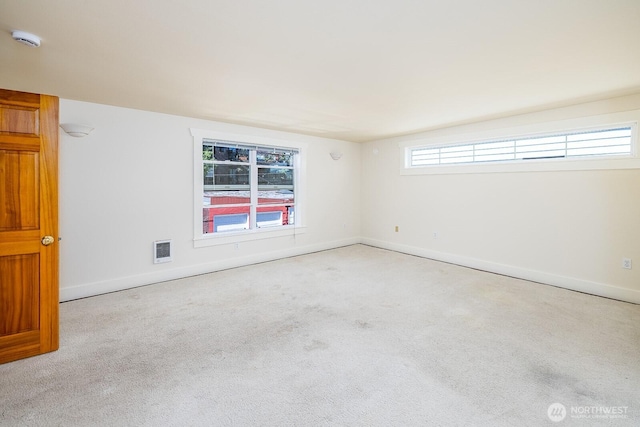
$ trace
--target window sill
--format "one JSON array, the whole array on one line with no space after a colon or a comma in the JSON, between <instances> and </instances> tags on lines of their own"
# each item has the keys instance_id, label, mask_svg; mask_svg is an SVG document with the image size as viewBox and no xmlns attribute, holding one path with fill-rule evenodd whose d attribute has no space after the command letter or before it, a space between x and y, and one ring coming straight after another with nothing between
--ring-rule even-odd
<instances>
[{"instance_id":1,"label":"window sill","mask_svg":"<svg viewBox=\"0 0 640 427\"><path fill-rule=\"evenodd\" d=\"M306 227L302 226L286 226L275 229L263 229L249 230L237 232L228 232L217 234L213 234L200 237L194 239L194 247L196 248L212 246L225 245L243 242L289 236L293 236L306 233Z\"/></svg>"}]
</instances>

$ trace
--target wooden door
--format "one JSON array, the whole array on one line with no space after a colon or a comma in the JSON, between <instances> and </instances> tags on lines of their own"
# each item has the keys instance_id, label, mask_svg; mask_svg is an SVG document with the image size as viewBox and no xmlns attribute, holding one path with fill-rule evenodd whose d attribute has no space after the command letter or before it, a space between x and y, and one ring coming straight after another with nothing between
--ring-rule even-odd
<instances>
[{"instance_id":1,"label":"wooden door","mask_svg":"<svg viewBox=\"0 0 640 427\"><path fill-rule=\"evenodd\" d=\"M58 349L58 212L58 97L4 90L0 89L0 364Z\"/></svg>"}]
</instances>

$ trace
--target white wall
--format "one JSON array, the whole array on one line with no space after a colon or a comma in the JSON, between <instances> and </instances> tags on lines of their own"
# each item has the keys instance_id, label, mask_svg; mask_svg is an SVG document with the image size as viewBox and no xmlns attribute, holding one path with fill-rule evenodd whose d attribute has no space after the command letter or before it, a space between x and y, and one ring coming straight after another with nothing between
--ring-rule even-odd
<instances>
[{"instance_id":1,"label":"white wall","mask_svg":"<svg viewBox=\"0 0 640 427\"><path fill-rule=\"evenodd\" d=\"M91 124L96 129L86 138L74 138L60 132L60 206L61 300L68 300L211 271L356 243L360 235L360 146L353 143L122 108L60 99L60 122ZM306 190L305 233L290 237L241 242L237 250L234 245L193 248L193 141L189 128L204 129L300 142L306 145ZM152 242L161 239L173 239L174 261L166 264L153 264ZM333 149L345 153L340 161L333 161L329 154Z\"/></svg>"},{"instance_id":2,"label":"white wall","mask_svg":"<svg viewBox=\"0 0 640 427\"><path fill-rule=\"evenodd\" d=\"M422 141L444 142L472 140L494 135L505 135L586 126L594 123L630 119L640 121L640 95L636 95L451 128L398 138L370 142L362 145L363 173L362 185L363 239L364 243L614 298L640 303L640 169L636 168L595 170L402 175L401 166L405 146L418 144ZM633 270L622 268L622 258L633 258ZM398 224L399 232L393 230Z\"/></svg>"},{"instance_id":3,"label":"white wall","mask_svg":"<svg viewBox=\"0 0 640 427\"><path fill-rule=\"evenodd\" d=\"M640 121L640 95L636 95L362 144L358 144L75 101L60 99L60 122L88 123L96 128L90 136L79 139L60 133L60 198L61 300L67 300L221 269L360 242L614 298L640 303L640 169L431 175L401 175L402 147L424 140L445 141L499 133L544 131L551 127L580 126L624 114ZM193 142L189 128L253 135L304 143L307 147L307 201L304 234L242 243L237 251L234 245L193 248ZM174 244L174 261L166 264L152 264L152 241L171 238ZM622 257L634 259L633 270L621 269ZM345 154L339 162L331 159L329 151L339 150Z\"/></svg>"}]
</instances>

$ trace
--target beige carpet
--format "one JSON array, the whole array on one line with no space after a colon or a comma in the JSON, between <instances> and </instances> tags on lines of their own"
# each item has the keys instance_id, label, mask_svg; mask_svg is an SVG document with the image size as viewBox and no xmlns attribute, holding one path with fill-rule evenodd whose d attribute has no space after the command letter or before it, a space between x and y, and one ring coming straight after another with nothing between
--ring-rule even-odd
<instances>
[{"instance_id":1,"label":"beige carpet","mask_svg":"<svg viewBox=\"0 0 640 427\"><path fill-rule=\"evenodd\" d=\"M359 245L159 284L61 304L61 350L53 353L0 366L0 425L5 426L402 426L449 426L640 425L640 306L606 299ZM555 425L548 416L549 405L557 402L565 406L565 419ZM616 410L617 417L601 415Z\"/></svg>"}]
</instances>

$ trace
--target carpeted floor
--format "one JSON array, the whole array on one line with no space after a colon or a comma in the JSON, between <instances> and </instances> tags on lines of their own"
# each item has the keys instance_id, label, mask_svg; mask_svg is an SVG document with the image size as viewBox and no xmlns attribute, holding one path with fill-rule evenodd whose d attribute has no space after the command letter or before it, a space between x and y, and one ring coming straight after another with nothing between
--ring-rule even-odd
<instances>
[{"instance_id":1,"label":"carpeted floor","mask_svg":"<svg viewBox=\"0 0 640 427\"><path fill-rule=\"evenodd\" d=\"M566 412L552 412L552 417L566 416L558 425L583 425L640 426L640 306L596 297L356 244L349 247L219 272L61 304L61 346L60 351L0 366L0 426L434 426L554 426L547 412L551 404L562 403Z\"/></svg>"}]
</instances>

